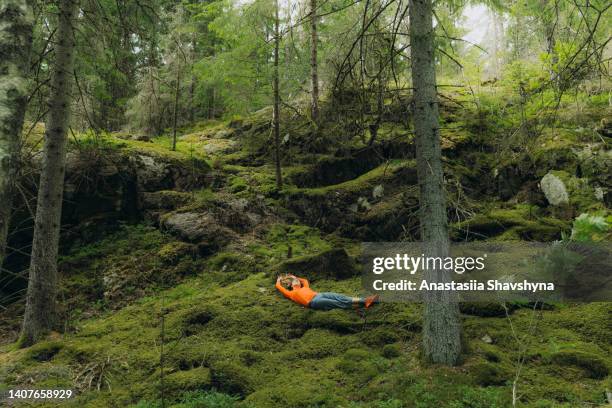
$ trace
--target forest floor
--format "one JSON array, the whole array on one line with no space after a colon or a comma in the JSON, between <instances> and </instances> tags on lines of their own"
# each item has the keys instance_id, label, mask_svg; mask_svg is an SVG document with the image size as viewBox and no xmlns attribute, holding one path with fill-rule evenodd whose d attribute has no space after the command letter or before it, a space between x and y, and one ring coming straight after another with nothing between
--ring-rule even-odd
<instances>
[{"instance_id":1,"label":"forest floor","mask_svg":"<svg viewBox=\"0 0 612 408\"><path fill-rule=\"evenodd\" d=\"M105 147L129 158L139 157L137 215L128 219L113 213L113 223L89 214L67 241L60 262L64 333L54 333L35 346L19 350L16 345L21 306L15 304L3 312L0 352L0 388L75 389L77 397L65 402L46 402L40 406L109 407L157 407L162 405L180 407L421 407L486 408L511 406L513 387L521 407L589 407L606 405L606 392L612 391L612 345L610 341L612 308L609 303L557 304L535 310L530 304L462 304L464 355L459 367L425 365L420 356L422 318L420 304L384 303L368 311L366 319L350 311L321 312L304 309L284 299L273 287L279 271L295 271L309 279L314 289L356 295L362 292L357 262L361 242L418 238L416 178L412 134L399 114L385 119L372 146L358 138L343 138L348 125L335 123L331 112L324 112L324 126L313 136L310 123L286 111L291 128L283 142L285 188L276 191L267 109L251 116L185 130L174 153L168 137L138 140L122 133L104 136ZM578 106L565 100L556 111L553 127L541 110L531 115L527 131L511 132L516 119L503 119L499 112L508 107L494 95L484 95L479 106L470 109L448 103L442 108L442 132L452 237L456 240L551 241L570 233L573 219L584 211L610 217L608 193L599 191L610 187L609 106L603 97L592 97ZM550 171L565 183L571 200L563 206L549 205L537 182ZM81 143L88 149L100 149L99 143Z\"/></svg>"}]
</instances>

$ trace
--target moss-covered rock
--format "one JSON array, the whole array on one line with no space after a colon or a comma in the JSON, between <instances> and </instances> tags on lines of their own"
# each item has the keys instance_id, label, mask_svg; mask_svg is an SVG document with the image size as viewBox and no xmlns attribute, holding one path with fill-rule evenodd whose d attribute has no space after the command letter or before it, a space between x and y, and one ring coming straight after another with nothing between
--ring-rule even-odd
<instances>
[{"instance_id":1,"label":"moss-covered rock","mask_svg":"<svg viewBox=\"0 0 612 408\"><path fill-rule=\"evenodd\" d=\"M172 210L185 205L192 199L192 194L185 192L170 190L161 190L163 191L149 192L143 192L141 196L141 205L143 209L150 210Z\"/></svg>"},{"instance_id":2,"label":"moss-covered rock","mask_svg":"<svg viewBox=\"0 0 612 408\"><path fill-rule=\"evenodd\" d=\"M48 342L43 342L35 345L28 350L28 354L29 358L39 362L44 362L50 360L64 348L64 344L59 341L52 341Z\"/></svg>"},{"instance_id":3,"label":"moss-covered rock","mask_svg":"<svg viewBox=\"0 0 612 408\"><path fill-rule=\"evenodd\" d=\"M475 383L481 386L500 386L505 384L511 377L510 373L502 368L497 364L487 362L483 362L470 367L469 371L473 376Z\"/></svg>"},{"instance_id":4,"label":"moss-covered rock","mask_svg":"<svg viewBox=\"0 0 612 408\"><path fill-rule=\"evenodd\" d=\"M567 215L573 217L577 213L593 210L600 210L604 208L604 194L603 189L599 195L591 184L588 179L584 178L575 177L564 171L550 171L545 177L556 180L557 188L563 188L565 193L566 199L559 202L551 197L548 201L553 205L559 206L568 205L574 210ZM564 214L557 211L554 215L561 216ZM545 185L540 185L544 189Z\"/></svg>"},{"instance_id":5,"label":"moss-covered rock","mask_svg":"<svg viewBox=\"0 0 612 408\"><path fill-rule=\"evenodd\" d=\"M164 380L164 392L168 395L176 397L190 391L203 390L210 389L212 383L210 369L203 367L197 367L192 369L170 373L165 375Z\"/></svg>"},{"instance_id":6,"label":"moss-covered rock","mask_svg":"<svg viewBox=\"0 0 612 408\"><path fill-rule=\"evenodd\" d=\"M193 257L197 254L197 249L194 245L183 242L177 241L168 243L161 247L157 254L159 256L160 260L169 265L176 264L181 258L186 257Z\"/></svg>"},{"instance_id":7,"label":"moss-covered rock","mask_svg":"<svg viewBox=\"0 0 612 408\"><path fill-rule=\"evenodd\" d=\"M408 185L416 184L417 180L415 164L413 160L393 160L379 166L368 172L354 179L337 184L314 188L288 189L284 192L284 204L308 224L320 226L325 231L331 232L336 231L344 235L352 235L359 224L364 226L364 222L360 222L360 212L367 212L371 209L372 203L377 201L376 194L381 188L386 193L395 191Z\"/></svg>"},{"instance_id":8,"label":"moss-covered rock","mask_svg":"<svg viewBox=\"0 0 612 408\"><path fill-rule=\"evenodd\" d=\"M393 343L395 344L388 344L384 346L383 347L382 351L382 355L386 358L392 359L400 356L402 352L402 348L401 344L397 343Z\"/></svg>"},{"instance_id":9,"label":"moss-covered rock","mask_svg":"<svg viewBox=\"0 0 612 408\"><path fill-rule=\"evenodd\" d=\"M481 239L496 237L500 240L517 239L544 242L555 240L561 238L561 232L569 229L569 223L552 217L541 216L537 208L522 205L518 205L510 209L498 209L492 210L485 214L478 214L468 220L452 225L451 236L455 239ZM511 235L502 236L506 231L511 231Z\"/></svg>"},{"instance_id":10,"label":"moss-covered rock","mask_svg":"<svg viewBox=\"0 0 612 408\"><path fill-rule=\"evenodd\" d=\"M211 364L211 384L217 389L231 395L236 395L245 396L254 391L254 380L251 372L241 365L237 355L235 361L221 361Z\"/></svg>"},{"instance_id":11,"label":"moss-covered rock","mask_svg":"<svg viewBox=\"0 0 612 408\"><path fill-rule=\"evenodd\" d=\"M358 275L359 271L353 259L351 259L344 248L337 248L328 250L315 255L290 259L280 264L278 268L281 273L289 273L305 277L308 279L324 279L328 278L337 279L344 279Z\"/></svg>"},{"instance_id":12,"label":"moss-covered rock","mask_svg":"<svg viewBox=\"0 0 612 408\"><path fill-rule=\"evenodd\" d=\"M161 222L162 227L175 234L180 238L188 242L196 244L201 253L209 253L220 248L228 243L234 238L234 234L230 229L218 224L214 217L208 213L185 212L183 213L172 213L162 217Z\"/></svg>"},{"instance_id":13,"label":"moss-covered rock","mask_svg":"<svg viewBox=\"0 0 612 408\"><path fill-rule=\"evenodd\" d=\"M554 364L562 366L575 366L584 369L586 375L591 378L598 379L606 377L609 373L609 363L599 356L584 351L576 350L561 350L550 355L550 361Z\"/></svg>"}]
</instances>

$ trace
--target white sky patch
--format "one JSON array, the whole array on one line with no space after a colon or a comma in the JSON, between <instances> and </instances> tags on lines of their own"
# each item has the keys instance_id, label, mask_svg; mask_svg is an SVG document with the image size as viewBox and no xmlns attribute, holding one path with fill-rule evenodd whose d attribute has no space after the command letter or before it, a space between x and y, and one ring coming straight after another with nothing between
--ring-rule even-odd
<instances>
[{"instance_id":1,"label":"white sky patch","mask_svg":"<svg viewBox=\"0 0 612 408\"><path fill-rule=\"evenodd\" d=\"M487 7L483 5L469 5L463 12L464 21L463 26L470 31L462 37L465 40L479 45L485 37L486 33L491 21L489 12Z\"/></svg>"}]
</instances>

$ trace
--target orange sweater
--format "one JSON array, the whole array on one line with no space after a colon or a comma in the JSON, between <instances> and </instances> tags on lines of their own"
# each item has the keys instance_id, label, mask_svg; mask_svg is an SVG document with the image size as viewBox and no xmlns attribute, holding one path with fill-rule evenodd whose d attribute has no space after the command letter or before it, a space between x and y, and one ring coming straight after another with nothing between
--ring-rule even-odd
<instances>
[{"instance_id":1,"label":"orange sweater","mask_svg":"<svg viewBox=\"0 0 612 408\"><path fill-rule=\"evenodd\" d=\"M303 306L307 306L317 293L310 288L307 280L302 278L298 278L301 283L301 286L293 286L293 290L288 290L284 287L278 281L276 284L276 288L287 298Z\"/></svg>"}]
</instances>

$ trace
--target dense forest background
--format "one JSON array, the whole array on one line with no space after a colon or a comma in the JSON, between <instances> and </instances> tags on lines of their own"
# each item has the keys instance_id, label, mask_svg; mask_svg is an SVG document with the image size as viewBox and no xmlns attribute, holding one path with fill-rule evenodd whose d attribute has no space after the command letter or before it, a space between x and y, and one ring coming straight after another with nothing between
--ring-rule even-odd
<instances>
[{"instance_id":1,"label":"dense forest background","mask_svg":"<svg viewBox=\"0 0 612 408\"><path fill-rule=\"evenodd\" d=\"M362 295L359 262L362 241L436 241L439 254L451 241L602 243L610 242L612 100L610 76L611 4L604 0L441 1L421 0L197 1L143 0L0 0L0 389L73 389L75 398L37 402L40 406L144 407L593 407L612 403L612 308L609 303L459 303L446 299L416 303L384 303L362 315L349 311L317 312L287 302L273 288L277 273L293 273L306 277L317 290Z\"/></svg>"}]
</instances>

